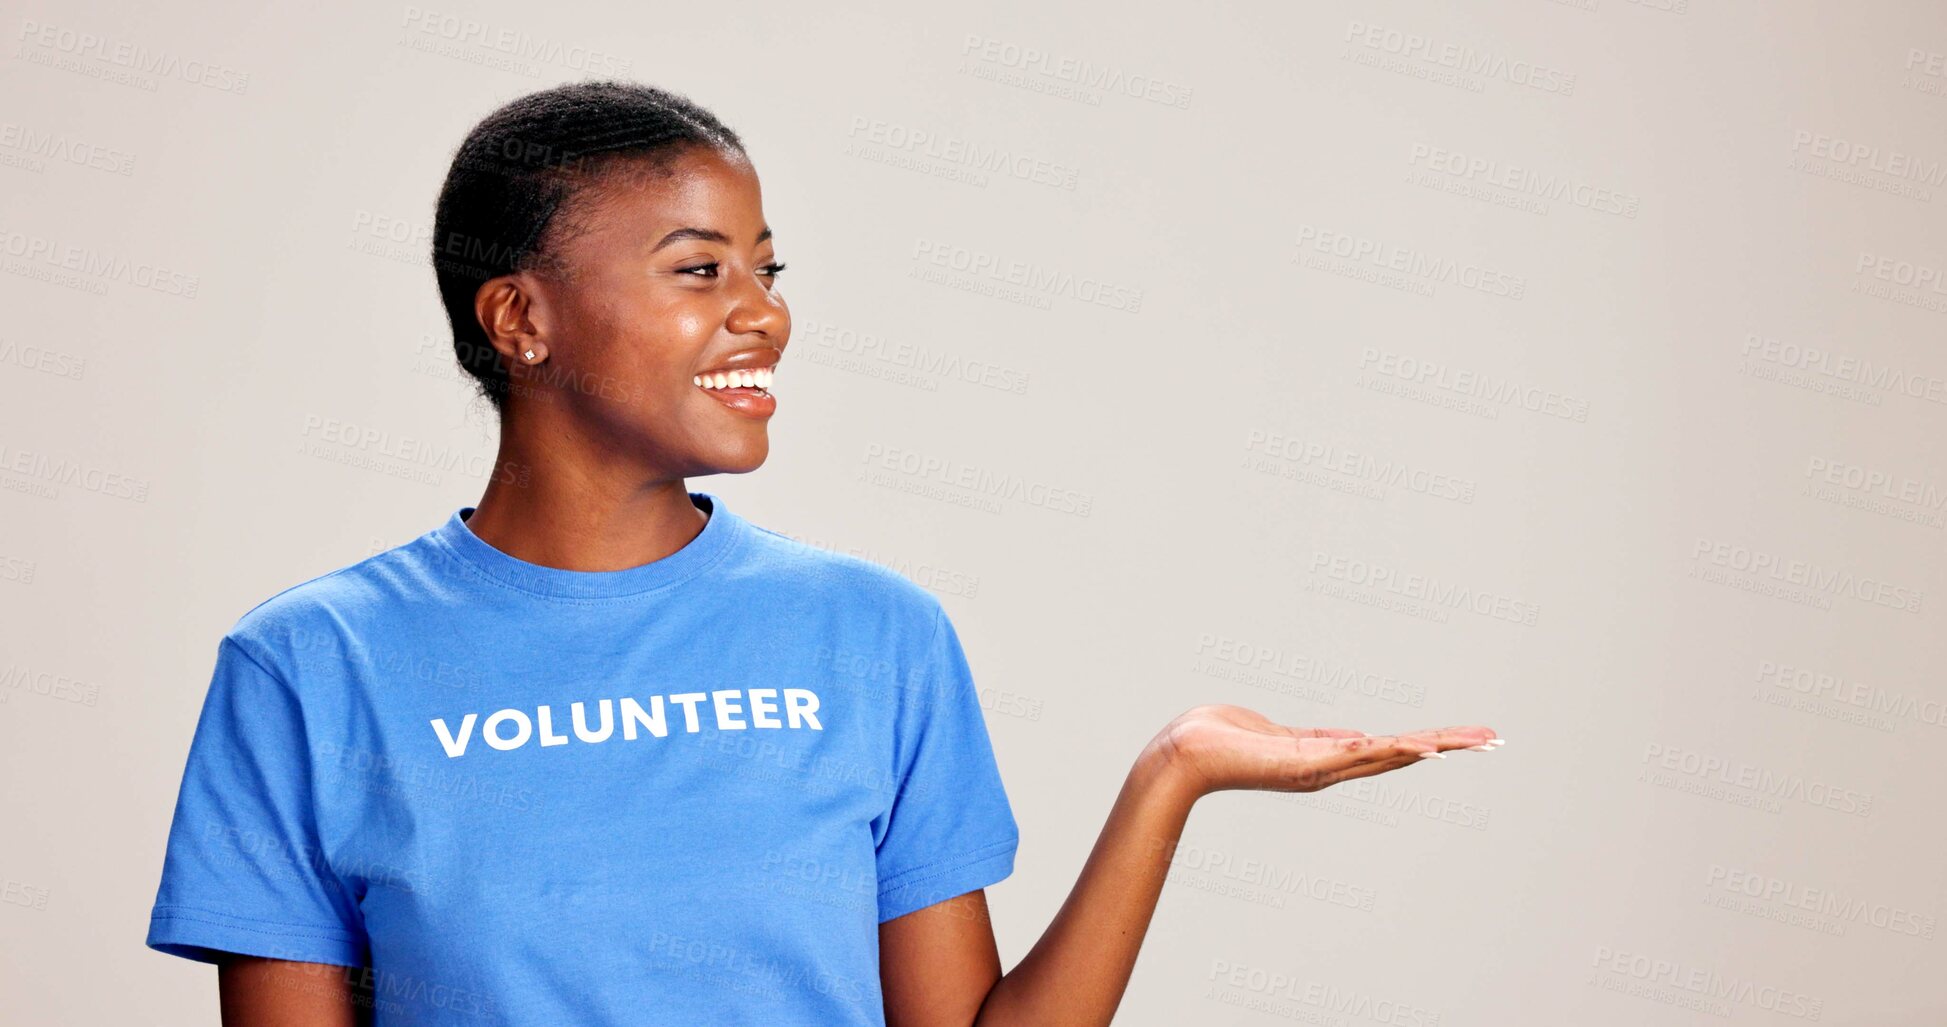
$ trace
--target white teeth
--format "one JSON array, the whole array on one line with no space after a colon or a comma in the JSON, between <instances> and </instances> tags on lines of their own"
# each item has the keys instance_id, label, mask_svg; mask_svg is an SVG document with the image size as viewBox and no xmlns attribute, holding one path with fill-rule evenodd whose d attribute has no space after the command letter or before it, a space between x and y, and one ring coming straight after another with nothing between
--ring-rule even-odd
<instances>
[{"instance_id":1,"label":"white teeth","mask_svg":"<svg viewBox=\"0 0 1947 1027\"><path fill-rule=\"evenodd\" d=\"M725 372L714 372L693 377L693 384L706 389L735 388L739 387L768 389L774 381L774 371L771 367L747 370L742 369Z\"/></svg>"}]
</instances>

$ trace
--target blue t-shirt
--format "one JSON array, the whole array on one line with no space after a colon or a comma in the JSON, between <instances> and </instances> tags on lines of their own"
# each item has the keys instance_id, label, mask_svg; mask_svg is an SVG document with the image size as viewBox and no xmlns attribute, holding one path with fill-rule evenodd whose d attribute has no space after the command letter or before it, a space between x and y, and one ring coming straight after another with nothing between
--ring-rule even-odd
<instances>
[{"instance_id":1,"label":"blue t-shirt","mask_svg":"<svg viewBox=\"0 0 1947 1027\"><path fill-rule=\"evenodd\" d=\"M221 642L181 786L146 944L161 951L212 963L222 951L352 967L375 989L376 1023L622 1024L626 1023L883 1024L877 924L1007 878L1019 839L962 646L938 599L897 573L862 559L817 549L742 519L712 493L690 492L708 524L678 553L626 571L580 572L527 563L489 546L467 527L468 507L417 540L283 592L248 612Z\"/></svg>"}]
</instances>

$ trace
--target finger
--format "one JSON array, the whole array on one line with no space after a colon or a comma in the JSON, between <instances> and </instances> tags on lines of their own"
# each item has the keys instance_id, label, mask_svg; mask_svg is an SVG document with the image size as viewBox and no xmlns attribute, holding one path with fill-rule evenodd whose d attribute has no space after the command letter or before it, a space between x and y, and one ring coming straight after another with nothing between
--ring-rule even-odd
<instances>
[{"instance_id":1,"label":"finger","mask_svg":"<svg viewBox=\"0 0 1947 1027\"><path fill-rule=\"evenodd\" d=\"M1363 736L1335 739L1339 744L1331 750L1302 756L1294 752L1277 760L1276 787L1304 791L1315 791L1339 782L1386 772L1434 758L1446 758L1441 748L1472 747L1461 744L1479 737L1480 729L1460 728L1434 730L1394 736Z\"/></svg>"},{"instance_id":2,"label":"finger","mask_svg":"<svg viewBox=\"0 0 1947 1027\"><path fill-rule=\"evenodd\" d=\"M1323 787L1343 781L1374 775L1425 762L1434 758L1445 758L1444 753L1433 747L1415 747L1411 740L1401 739L1401 754L1390 758L1376 759L1349 767L1330 775ZM1491 749L1485 745L1471 748Z\"/></svg>"},{"instance_id":3,"label":"finger","mask_svg":"<svg viewBox=\"0 0 1947 1027\"><path fill-rule=\"evenodd\" d=\"M1471 748L1483 745L1491 745L1497 747L1501 744L1499 737L1490 727L1470 725L1409 732L1399 737L1415 748L1436 751Z\"/></svg>"},{"instance_id":4,"label":"finger","mask_svg":"<svg viewBox=\"0 0 1947 1027\"><path fill-rule=\"evenodd\" d=\"M1432 746L1409 737L1388 735L1384 736L1370 736L1341 740L1339 750L1314 760L1314 765L1323 773L1334 773L1356 767L1400 759L1413 760L1419 758L1422 752L1434 751Z\"/></svg>"},{"instance_id":5,"label":"finger","mask_svg":"<svg viewBox=\"0 0 1947 1027\"><path fill-rule=\"evenodd\" d=\"M1291 730L1300 737L1337 738L1348 738L1365 737L1365 733L1353 729L1316 727L1318 728L1292 728Z\"/></svg>"},{"instance_id":6,"label":"finger","mask_svg":"<svg viewBox=\"0 0 1947 1027\"><path fill-rule=\"evenodd\" d=\"M1363 767L1384 764L1399 766L1418 761L1426 754L1438 754L1434 744L1416 736L1369 736L1360 734L1352 737L1335 736L1320 740L1328 743L1326 747L1298 745L1287 748L1280 746L1277 752L1266 757L1268 770L1261 779L1275 783L1264 786L1285 790L1311 791L1327 786L1342 774Z\"/></svg>"}]
</instances>

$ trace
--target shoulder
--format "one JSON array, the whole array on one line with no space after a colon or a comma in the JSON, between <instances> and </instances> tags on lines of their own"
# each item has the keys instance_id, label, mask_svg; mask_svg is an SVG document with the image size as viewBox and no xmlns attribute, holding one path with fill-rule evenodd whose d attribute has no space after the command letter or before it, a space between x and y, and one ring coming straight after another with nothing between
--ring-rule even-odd
<instances>
[{"instance_id":1,"label":"shoulder","mask_svg":"<svg viewBox=\"0 0 1947 1027\"><path fill-rule=\"evenodd\" d=\"M348 637L391 617L413 601L414 593L424 594L423 577L430 562L442 559L442 553L427 535L283 589L247 610L223 637L223 642L235 646L261 665L272 666L285 662L283 658L323 650L341 652Z\"/></svg>"},{"instance_id":2,"label":"shoulder","mask_svg":"<svg viewBox=\"0 0 1947 1027\"><path fill-rule=\"evenodd\" d=\"M821 604L863 608L881 616L901 620L922 632L929 632L945 614L941 600L899 570L859 556L818 546L749 521L748 569Z\"/></svg>"}]
</instances>

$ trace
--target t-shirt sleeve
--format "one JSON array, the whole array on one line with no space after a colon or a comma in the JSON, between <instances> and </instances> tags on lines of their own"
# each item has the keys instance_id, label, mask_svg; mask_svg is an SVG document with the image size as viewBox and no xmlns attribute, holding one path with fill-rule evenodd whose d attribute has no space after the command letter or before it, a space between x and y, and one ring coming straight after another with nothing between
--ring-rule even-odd
<instances>
[{"instance_id":1,"label":"t-shirt sleeve","mask_svg":"<svg viewBox=\"0 0 1947 1027\"><path fill-rule=\"evenodd\" d=\"M192 741L167 842L162 875L145 944L155 950L203 962L216 962L223 952L350 966L366 966L370 948L352 891L321 855L310 776L310 752L302 709L289 684L254 659L234 638L224 638Z\"/></svg>"},{"instance_id":2,"label":"t-shirt sleeve","mask_svg":"<svg viewBox=\"0 0 1947 1027\"><path fill-rule=\"evenodd\" d=\"M968 663L953 625L940 608L922 664L902 693L897 743L896 790L877 847L878 917L883 922L998 882L1012 873L1019 833L1002 781Z\"/></svg>"}]
</instances>

